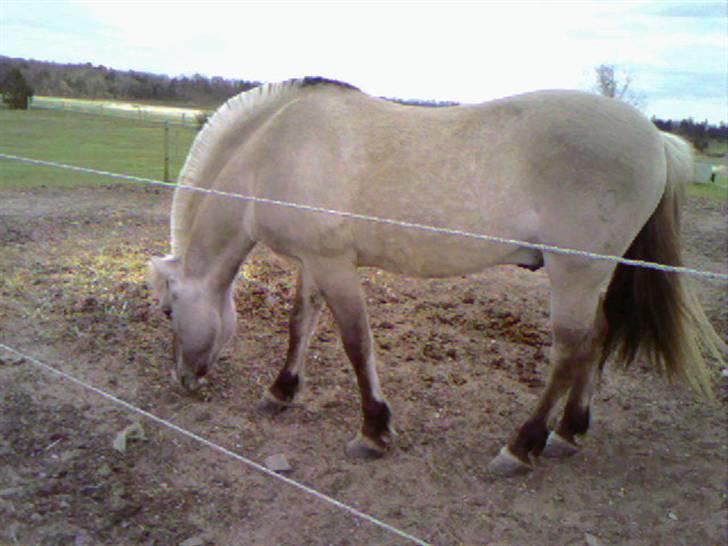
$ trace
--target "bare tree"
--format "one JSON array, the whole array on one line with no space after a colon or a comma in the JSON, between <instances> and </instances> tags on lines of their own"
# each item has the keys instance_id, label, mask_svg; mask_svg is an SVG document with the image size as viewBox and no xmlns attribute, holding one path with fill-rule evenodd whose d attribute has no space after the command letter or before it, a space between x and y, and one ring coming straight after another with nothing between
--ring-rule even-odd
<instances>
[{"instance_id":1,"label":"bare tree","mask_svg":"<svg viewBox=\"0 0 728 546\"><path fill-rule=\"evenodd\" d=\"M633 76L631 72L614 65L608 64L601 64L595 68L595 76L596 82L594 88L595 91L604 96L624 101L632 105L641 110L645 110L646 100L642 93L635 92L632 86L633 80Z\"/></svg>"}]
</instances>

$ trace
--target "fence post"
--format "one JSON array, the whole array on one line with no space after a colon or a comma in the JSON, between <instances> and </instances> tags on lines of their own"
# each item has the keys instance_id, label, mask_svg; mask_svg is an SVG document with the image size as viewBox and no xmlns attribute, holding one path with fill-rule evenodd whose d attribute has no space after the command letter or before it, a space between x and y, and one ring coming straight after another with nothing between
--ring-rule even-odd
<instances>
[{"instance_id":1,"label":"fence post","mask_svg":"<svg viewBox=\"0 0 728 546\"><path fill-rule=\"evenodd\" d=\"M164 124L164 175L163 179L166 183L170 181L169 164L169 123L165 121Z\"/></svg>"}]
</instances>

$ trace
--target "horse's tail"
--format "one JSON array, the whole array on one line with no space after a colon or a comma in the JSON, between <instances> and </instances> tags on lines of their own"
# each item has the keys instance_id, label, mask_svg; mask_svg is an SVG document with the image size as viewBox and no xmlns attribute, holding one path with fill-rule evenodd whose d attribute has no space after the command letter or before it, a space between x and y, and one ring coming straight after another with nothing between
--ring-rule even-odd
<instances>
[{"instance_id":1,"label":"horse's tail","mask_svg":"<svg viewBox=\"0 0 728 546\"><path fill-rule=\"evenodd\" d=\"M602 367L609 356L614 355L618 364L626 368L639 354L643 355L668 379L678 379L702 394L712 397L712 371L704 356L706 354L722 362L723 343L707 318L693 291L687 278L681 274L619 264L610 283L604 302L604 309L608 326L601 362ZM667 185L658 207L634 240L624 257L675 266L681 266L679 205L684 195L684 187L693 175L693 159L691 146L681 139L663 132L667 162Z\"/></svg>"}]
</instances>

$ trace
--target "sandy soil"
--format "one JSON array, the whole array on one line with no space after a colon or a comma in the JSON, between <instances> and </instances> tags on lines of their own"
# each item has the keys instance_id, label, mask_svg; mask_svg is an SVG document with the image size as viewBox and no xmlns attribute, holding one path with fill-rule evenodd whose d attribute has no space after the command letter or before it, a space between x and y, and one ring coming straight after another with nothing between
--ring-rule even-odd
<instances>
[{"instance_id":1,"label":"sandy soil","mask_svg":"<svg viewBox=\"0 0 728 546\"><path fill-rule=\"evenodd\" d=\"M169 194L143 188L113 186L72 190L4 190L0 196L0 340L257 462L282 453L293 466L289 476L434 544L727 544L727 388L720 386L718 401L698 400L682 388L667 385L639 364L627 372L609 371L595 400L593 425L580 453L568 461L543 460L528 476L494 480L484 468L534 404L548 371L547 285L543 274L503 267L463 279L419 281L371 271L362 271L380 355L381 381L394 409L398 434L395 450L379 461L364 462L347 459L342 451L358 426L358 396L330 315L326 314L310 351L308 381L302 403L273 419L258 415L255 404L280 367L286 346L287 315L293 282L292 272L262 249L249 259L238 293L239 332L203 393L186 397L169 382L169 325L152 306L143 278L146 259L166 251ZM156 424L0 349L0 544L84 545L167 544L324 545L401 544L405 541ZM685 230L689 265L726 272L726 211L717 203L693 198L686 208ZM721 335L727 334L725 285L699 281L699 294ZM123 454L112 445L119 432L140 421L145 439L130 439Z\"/></svg>"}]
</instances>

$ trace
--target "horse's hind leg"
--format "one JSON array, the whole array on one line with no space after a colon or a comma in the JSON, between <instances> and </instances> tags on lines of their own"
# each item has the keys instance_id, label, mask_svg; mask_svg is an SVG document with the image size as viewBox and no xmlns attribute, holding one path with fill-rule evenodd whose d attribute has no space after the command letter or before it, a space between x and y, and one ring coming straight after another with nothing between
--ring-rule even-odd
<instances>
[{"instance_id":1,"label":"horse's hind leg","mask_svg":"<svg viewBox=\"0 0 728 546\"><path fill-rule=\"evenodd\" d=\"M318 261L311 267L315 280L332 312L339 329L345 351L354 368L360 393L363 422L359 434L347 445L347 455L358 457L374 457L381 456L389 445L393 431L391 424L392 412L382 393L376 369L376 361L373 338L369 324L364 296L358 274L351 262L344 259L330 259Z\"/></svg>"},{"instance_id":2,"label":"horse's hind leg","mask_svg":"<svg viewBox=\"0 0 728 546\"><path fill-rule=\"evenodd\" d=\"M571 445L575 450L574 435L586 432L589 420L589 406L596 366L605 330L605 325L601 308L599 275L575 277L569 274L557 277L559 282L554 283L555 275L550 272L552 278L551 299L551 319L553 330L553 341L551 353L552 371L546 388L535 410L510 442L489 465L490 471L502 475L510 475L528 471L531 467L530 456L539 456L543 451L549 437L547 422L555 406L564 394L572 389L560 427L558 436L553 436L552 446L562 440L567 443L559 446Z\"/></svg>"},{"instance_id":3,"label":"horse's hind leg","mask_svg":"<svg viewBox=\"0 0 728 546\"><path fill-rule=\"evenodd\" d=\"M556 430L550 432L542 454L547 457L559 458L573 455L579 450L575 437L586 434L590 424L590 405L596 379L597 366L592 366L591 373L585 373L580 375L575 382L570 391L561 420Z\"/></svg>"},{"instance_id":4,"label":"horse's hind leg","mask_svg":"<svg viewBox=\"0 0 728 546\"><path fill-rule=\"evenodd\" d=\"M272 385L265 393L259 407L264 412L274 414L279 412L289 406L300 391L302 384L306 352L309 342L317 324L324 301L312 278L308 274L302 266L298 272L296 291L289 323L289 345L285 363Z\"/></svg>"},{"instance_id":5,"label":"horse's hind leg","mask_svg":"<svg viewBox=\"0 0 728 546\"><path fill-rule=\"evenodd\" d=\"M607 331L607 324L603 309L603 297L598 297L593 327L585 348L584 358L580 366L575 371L573 383L566 403L562 417L556 430L550 433L543 454L549 457L562 457L572 455L578 451L576 437L586 434L590 425L591 416L590 405L599 372L598 365L601 351Z\"/></svg>"}]
</instances>

